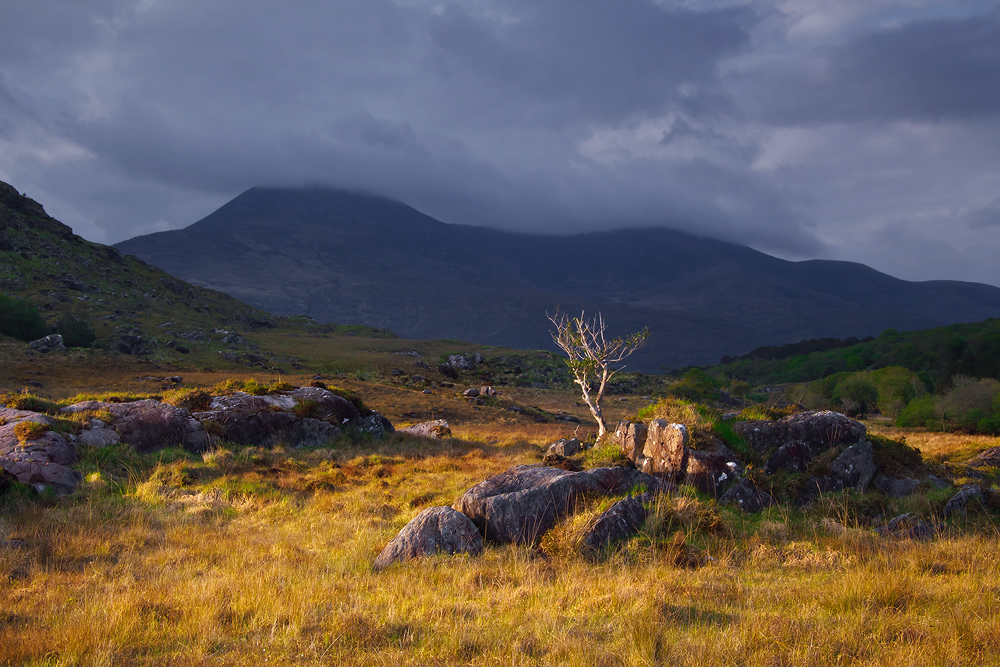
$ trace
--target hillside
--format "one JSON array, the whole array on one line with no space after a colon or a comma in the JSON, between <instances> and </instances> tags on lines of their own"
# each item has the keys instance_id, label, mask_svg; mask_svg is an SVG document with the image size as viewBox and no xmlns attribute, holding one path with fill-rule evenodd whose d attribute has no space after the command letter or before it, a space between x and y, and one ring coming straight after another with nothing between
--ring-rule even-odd
<instances>
[{"instance_id":1,"label":"hillside","mask_svg":"<svg viewBox=\"0 0 1000 667\"><path fill-rule=\"evenodd\" d=\"M96 344L109 352L152 356L157 359L180 361L189 357L226 362L217 355L229 328L241 331L268 329L289 322L241 302L228 295L182 281L132 256L123 256L113 247L88 242L72 232L71 228L48 215L41 204L18 193L14 187L0 181L0 294L29 300L50 326L68 313L92 327L97 336Z\"/></svg>"},{"instance_id":2,"label":"hillside","mask_svg":"<svg viewBox=\"0 0 1000 667\"><path fill-rule=\"evenodd\" d=\"M513 234L492 229L442 223L398 201L340 190L252 188L189 228L134 238L115 246L188 281L225 292L274 313L302 313L321 321L348 321L389 328L408 338L454 338L522 348L551 347L545 313L555 308L601 310L620 334L649 326L650 342L631 366L647 370L716 362L721 356L808 338L876 335L886 329L913 330L1000 315L1000 288L952 281L906 282L858 264L829 261L788 262L748 248L660 228L633 229L563 236Z\"/></svg>"}]
</instances>

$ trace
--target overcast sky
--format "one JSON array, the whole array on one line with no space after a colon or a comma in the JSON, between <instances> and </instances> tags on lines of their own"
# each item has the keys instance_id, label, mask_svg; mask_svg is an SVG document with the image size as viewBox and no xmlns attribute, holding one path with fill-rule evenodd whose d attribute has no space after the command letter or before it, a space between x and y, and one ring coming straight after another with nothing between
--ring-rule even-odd
<instances>
[{"instance_id":1,"label":"overcast sky","mask_svg":"<svg viewBox=\"0 0 1000 667\"><path fill-rule=\"evenodd\" d=\"M0 17L0 178L43 203L49 212L90 240L106 243L191 224L253 185L325 184L358 188L396 198L446 222L558 233L638 225L662 225L737 242L791 259L822 257L862 262L901 278L1000 282L1000 0L460 0L258 1L160 0L4 0Z\"/></svg>"}]
</instances>

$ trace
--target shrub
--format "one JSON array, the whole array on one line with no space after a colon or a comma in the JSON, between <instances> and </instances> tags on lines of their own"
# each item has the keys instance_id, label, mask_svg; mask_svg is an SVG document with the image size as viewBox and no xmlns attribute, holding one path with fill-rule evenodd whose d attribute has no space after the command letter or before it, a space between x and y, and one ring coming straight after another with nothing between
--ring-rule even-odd
<instances>
[{"instance_id":1,"label":"shrub","mask_svg":"<svg viewBox=\"0 0 1000 667\"><path fill-rule=\"evenodd\" d=\"M0 334L10 336L25 341L31 341L46 336L49 331L37 309L26 300L0 295Z\"/></svg>"},{"instance_id":2,"label":"shrub","mask_svg":"<svg viewBox=\"0 0 1000 667\"><path fill-rule=\"evenodd\" d=\"M55 331L62 335L65 347L73 347L88 348L92 346L97 337L96 333L90 324L86 320L71 313L66 313L61 316L54 326Z\"/></svg>"},{"instance_id":3,"label":"shrub","mask_svg":"<svg viewBox=\"0 0 1000 667\"><path fill-rule=\"evenodd\" d=\"M901 412L895 423L900 427L914 427L925 426L930 422L936 419L938 415L937 404L937 398L932 395L928 394L914 398Z\"/></svg>"},{"instance_id":4,"label":"shrub","mask_svg":"<svg viewBox=\"0 0 1000 667\"><path fill-rule=\"evenodd\" d=\"M23 421L18 423L14 427L14 433L21 444L25 444L40 437L51 429L48 425L32 421Z\"/></svg>"}]
</instances>

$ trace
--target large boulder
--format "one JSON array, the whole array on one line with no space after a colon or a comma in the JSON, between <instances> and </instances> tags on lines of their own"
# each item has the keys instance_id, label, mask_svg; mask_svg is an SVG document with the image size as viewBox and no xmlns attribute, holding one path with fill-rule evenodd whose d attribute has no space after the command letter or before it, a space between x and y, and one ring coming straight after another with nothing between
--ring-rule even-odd
<instances>
[{"instance_id":1,"label":"large boulder","mask_svg":"<svg viewBox=\"0 0 1000 667\"><path fill-rule=\"evenodd\" d=\"M581 452L583 448L581 443L576 437L568 439L563 438L551 443L548 447L546 453L546 457L571 457Z\"/></svg>"},{"instance_id":2,"label":"large boulder","mask_svg":"<svg viewBox=\"0 0 1000 667\"><path fill-rule=\"evenodd\" d=\"M683 475L687 464L689 434L686 426L661 419L650 420L642 453L642 458L636 460L637 467L641 468L643 472L671 477L678 480Z\"/></svg>"},{"instance_id":3,"label":"large boulder","mask_svg":"<svg viewBox=\"0 0 1000 667\"><path fill-rule=\"evenodd\" d=\"M326 389L315 387L300 387L289 394L299 404L305 404L308 400L314 411L310 416L319 419L325 419L329 420L336 419L339 424L354 421L360 418L360 413L355 405L346 399Z\"/></svg>"},{"instance_id":4,"label":"large boulder","mask_svg":"<svg viewBox=\"0 0 1000 667\"><path fill-rule=\"evenodd\" d=\"M474 523L463 514L447 506L439 506L426 509L409 522L384 548L374 562L375 570L381 570L396 562L401 562L424 556L446 553L450 554L463 553L477 555L483 551L482 537Z\"/></svg>"},{"instance_id":5,"label":"large boulder","mask_svg":"<svg viewBox=\"0 0 1000 667\"><path fill-rule=\"evenodd\" d=\"M77 488L82 479L80 473L68 467L79 459L72 444L53 430L46 430L24 440L18 436L18 424L31 421L44 427L54 427L56 422L51 417L28 411L0 408L0 467L16 480L32 486L40 492L50 487L60 494L71 493Z\"/></svg>"},{"instance_id":6,"label":"large boulder","mask_svg":"<svg viewBox=\"0 0 1000 667\"><path fill-rule=\"evenodd\" d=\"M746 440L754 450L763 455L772 455L784 446L796 446L801 450L800 454L788 453L787 461L798 461L838 445L852 445L860 442L866 438L866 428L864 424L832 411L812 411L799 413L779 420L765 420L734 423L733 430ZM788 466L775 464L775 468ZM770 460L767 466L772 467Z\"/></svg>"},{"instance_id":7,"label":"large boulder","mask_svg":"<svg viewBox=\"0 0 1000 667\"><path fill-rule=\"evenodd\" d=\"M573 510L578 499L585 495L614 495L628 492L641 485L646 491L665 492L675 487L655 477L630 468L619 467L573 472L557 468L522 465L490 478L468 489L452 506L470 518L487 540L500 543L533 544L563 516Z\"/></svg>"},{"instance_id":8,"label":"large boulder","mask_svg":"<svg viewBox=\"0 0 1000 667\"><path fill-rule=\"evenodd\" d=\"M142 452L154 451L168 447L179 446L193 452L204 452L210 445L210 438L204 427L188 410L150 399L121 403L86 401L63 408L63 412L105 411L113 415L114 419L110 426L118 435L123 442Z\"/></svg>"}]
</instances>

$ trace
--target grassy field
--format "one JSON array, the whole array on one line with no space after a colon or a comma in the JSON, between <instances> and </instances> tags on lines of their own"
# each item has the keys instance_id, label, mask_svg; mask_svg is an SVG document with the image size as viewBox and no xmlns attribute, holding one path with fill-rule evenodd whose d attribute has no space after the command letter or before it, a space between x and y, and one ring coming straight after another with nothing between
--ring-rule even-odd
<instances>
[{"instance_id":1,"label":"grassy field","mask_svg":"<svg viewBox=\"0 0 1000 667\"><path fill-rule=\"evenodd\" d=\"M940 538L925 542L876 537L864 516L864 499L832 496L806 510L774 509L749 517L688 492L660 501L639 536L596 558L576 552L573 537L601 503L561 525L537 548L488 546L482 557L439 557L372 571L373 558L406 522L428 506L449 505L468 487L515 464L540 462L546 443L574 432L574 425L534 422L496 406L475 406L439 388L430 393L343 376L341 382L398 424L442 414L452 422L455 438L429 442L397 434L385 442L314 449L225 448L198 455L170 449L143 457L124 447L84 451L82 491L59 500L8 493L0 501L0 665L436 664L537 665L966 665L1000 663L1000 536L993 515L977 514L949 523ZM157 391L136 362L102 366L86 375L89 360L81 359L61 370L43 365L40 378L54 398L99 387ZM958 460L997 441L908 432L908 442L941 461ZM586 416L573 395L552 390L507 389L504 400ZM894 502L887 512L915 511L931 518L947 498L929 494ZM220 372L186 371L184 385L210 386L221 380ZM607 404L614 420L648 401L633 397Z\"/></svg>"}]
</instances>

